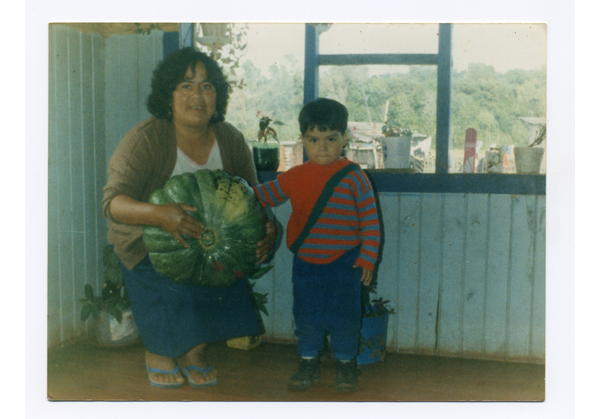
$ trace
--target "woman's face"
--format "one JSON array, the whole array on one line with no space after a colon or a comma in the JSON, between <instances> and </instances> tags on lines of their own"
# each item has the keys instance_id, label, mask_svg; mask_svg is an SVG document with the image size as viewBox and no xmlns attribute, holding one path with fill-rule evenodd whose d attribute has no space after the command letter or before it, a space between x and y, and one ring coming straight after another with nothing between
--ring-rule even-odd
<instances>
[{"instance_id":1,"label":"woman's face","mask_svg":"<svg viewBox=\"0 0 600 419\"><path fill-rule=\"evenodd\" d=\"M172 94L172 102L173 120L175 124L190 126L207 126L216 109L216 91L215 87L207 78L205 67L199 63L195 68L194 74L190 66L187 71L183 81L178 84Z\"/></svg>"}]
</instances>

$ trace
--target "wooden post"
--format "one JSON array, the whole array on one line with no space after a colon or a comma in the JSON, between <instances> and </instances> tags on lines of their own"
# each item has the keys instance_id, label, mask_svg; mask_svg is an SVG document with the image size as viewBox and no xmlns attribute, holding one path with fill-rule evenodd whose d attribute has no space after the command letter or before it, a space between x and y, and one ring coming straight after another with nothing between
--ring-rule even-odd
<instances>
[{"instance_id":1,"label":"wooden post","mask_svg":"<svg viewBox=\"0 0 600 419\"><path fill-rule=\"evenodd\" d=\"M318 76L319 72L319 36L314 26L307 24L305 26L305 62L304 95L304 104L308 103L318 98L319 92L318 84L319 80Z\"/></svg>"},{"instance_id":2,"label":"wooden post","mask_svg":"<svg viewBox=\"0 0 600 419\"><path fill-rule=\"evenodd\" d=\"M452 24L439 24L439 31L438 70L437 97L437 115L436 138L436 173L449 173L449 168L450 131L451 113L451 79L452 57Z\"/></svg>"}]
</instances>

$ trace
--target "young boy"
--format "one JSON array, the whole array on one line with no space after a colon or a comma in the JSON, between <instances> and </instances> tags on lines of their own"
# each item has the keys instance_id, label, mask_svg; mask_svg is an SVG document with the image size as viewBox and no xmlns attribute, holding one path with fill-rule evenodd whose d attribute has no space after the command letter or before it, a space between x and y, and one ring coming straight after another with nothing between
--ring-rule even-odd
<instances>
[{"instance_id":1,"label":"young boy","mask_svg":"<svg viewBox=\"0 0 600 419\"><path fill-rule=\"evenodd\" d=\"M289 379L288 388L292 390L307 390L319 377L319 353L323 348L326 329L330 334L330 344L336 360L336 391L347 392L357 391L357 370L356 359L361 321L361 284L370 285L380 243L380 232L376 204L370 182L359 166L340 155L347 141L347 109L335 100L320 98L304 106L299 115L299 122L303 145L309 161L280 174L276 180L257 186L255 191L262 206L275 206L291 199L292 211L287 228L287 245L294 254L292 278L293 282L293 310L300 361L298 371Z\"/></svg>"}]
</instances>

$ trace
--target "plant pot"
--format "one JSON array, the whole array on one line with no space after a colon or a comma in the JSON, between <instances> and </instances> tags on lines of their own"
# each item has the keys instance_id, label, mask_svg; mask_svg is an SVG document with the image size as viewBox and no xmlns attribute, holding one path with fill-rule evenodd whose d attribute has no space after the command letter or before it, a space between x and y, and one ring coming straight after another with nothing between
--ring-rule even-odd
<instances>
[{"instance_id":1,"label":"plant pot","mask_svg":"<svg viewBox=\"0 0 600 419\"><path fill-rule=\"evenodd\" d=\"M141 337L134 321L131 308L123 312L123 317L120 324L113 316L106 312L102 311L98 320L94 320L92 325L95 341L98 345L105 346L121 346L130 344L135 342Z\"/></svg>"},{"instance_id":2,"label":"plant pot","mask_svg":"<svg viewBox=\"0 0 600 419\"><path fill-rule=\"evenodd\" d=\"M514 150L516 170L518 174L539 174L542 160L544 153L544 148L538 147L515 147Z\"/></svg>"},{"instance_id":3,"label":"plant pot","mask_svg":"<svg viewBox=\"0 0 600 419\"><path fill-rule=\"evenodd\" d=\"M280 162L280 147L278 143L253 142L252 145L253 156L256 170L263 171L275 171L278 169Z\"/></svg>"},{"instance_id":4,"label":"plant pot","mask_svg":"<svg viewBox=\"0 0 600 419\"><path fill-rule=\"evenodd\" d=\"M404 169L409 168L412 141L412 137L385 137L380 140L382 144L382 148L384 168L395 168Z\"/></svg>"},{"instance_id":5,"label":"plant pot","mask_svg":"<svg viewBox=\"0 0 600 419\"><path fill-rule=\"evenodd\" d=\"M360 333L359 352L356 359L358 364L361 365L369 364L383 361L385 357L386 347L388 319L389 315L387 312L385 315L377 317L363 317Z\"/></svg>"},{"instance_id":6,"label":"plant pot","mask_svg":"<svg viewBox=\"0 0 600 419\"><path fill-rule=\"evenodd\" d=\"M262 341L262 335L258 335L256 336L244 336L230 339L226 342L228 347L240 349L247 350L251 349L260 345Z\"/></svg>"},{"instance_id":7,"label":"plant pot","mask_svg":"<svg viewBox=\"0 0 600 419\"><path fill-rule=\"evenodd\" d=\"M498 150L499 151L493 150L487 150L485 153L485 165L487 173L504 173L503 158L502 152Z\"/></svg>"}]
</instances>

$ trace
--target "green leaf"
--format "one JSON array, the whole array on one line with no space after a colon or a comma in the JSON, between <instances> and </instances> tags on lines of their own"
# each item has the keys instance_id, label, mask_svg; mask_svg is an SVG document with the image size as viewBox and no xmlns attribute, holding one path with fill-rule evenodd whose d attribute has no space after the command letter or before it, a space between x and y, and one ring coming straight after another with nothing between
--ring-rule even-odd
<instances>
[{"instance_id":1,"label":"green leaf","mask_svg":"<svg viewBox=\"0 0 600 419\"><path fill-rule=\"evenodd\" d=\"M249 278L255 280L260 278L263 276L273 268L273 265L268 265L270 266L265 266L258 269L254 271L254 273Z\"/></svg>"},{"instance_id":2,"label":"green leaf","mask_svg":"<svg viewBox=\"0 0 600 419\"><path fill-rule=\"evenodd\" d=\"M85 284L84 289L86 299L90 300L90 301L94 299L94 295L93 290L90 284Z\"/></svg>"},{"instance_id":3,"label":"green leaf","mask_svg":"<svg viewBox=\"0 0 600 419\"><path fill-rule=\"evenodd\" d=\"M371 337L366 341L366 345L371 351L375 347L373 339L373 337Z\"/></svg>"},{"instance_id":4,"label":"green leaf","mask_svg":"<svg viewBox=\"0 0 600 419\"><path fill-rule=\"evenodd\" d=\"M267 309L266 306L262 305L258 307L259 311L263 312L267 317L269 314Z\"/></svg>"},{"instance_id":5,"label":"green leaf","mask_svg":"<svg viewBox=\"0 0 600 419\"><path fill-rule=\"evenodd\" d=\"M86 304L82 307L81 316L81 321L84 322L88 319L92 311L92 307L91 304Z\"/></svg>"},{"instance_id":6,"label":"green leaf","mask_svg":"<svg viewBox=\"0 0 600 419\"><path fill-rule=\"evenodd\" d=\"M266 305L268 301L268 293L263 294L254 292L253 291L252 296L254 301L254 305L256 309L268 316L269 314Z\"/></svg>"},{"instance_id":7,"label":"green leaf","mask_svg":"<svg viewBox=\"0 0 600 419\"><path fill-rule=\"evenodd\" d=\"M97 320L100 318L100 308L96 305L90 305L93 318Z\"/></svg>"}]
</instances>

